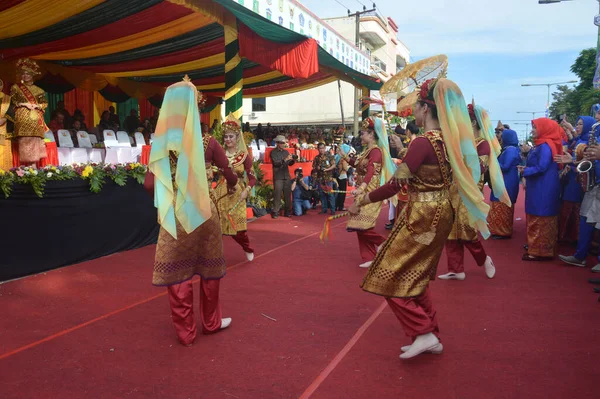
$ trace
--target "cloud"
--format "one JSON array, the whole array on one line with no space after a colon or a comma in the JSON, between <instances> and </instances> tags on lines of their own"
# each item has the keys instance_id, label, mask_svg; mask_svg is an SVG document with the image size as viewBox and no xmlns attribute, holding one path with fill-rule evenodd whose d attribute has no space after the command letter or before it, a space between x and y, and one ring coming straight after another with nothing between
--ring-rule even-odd
<instances>
[{"instance_id":1,"label":"cloud","mask_svg":"<svg viewBox=\"0 0 600 399\"><path fill-rule=\"evenodd\" d=\"M442 53L447 54L535 54L575 50L595 46L598 32L593 23L593 17L598 11L598 4L594 1L573 1L555 4L539 5L536 0L421 0L416 7L403 6L398 8L398 0L378 0L376 4L380 15L392 17L399 26L398 36L409 48L413 57ZM334 1L306 0L301 2L321 18L344 15L346 11ZM340 2L351 7L351 12L359 5L353 0L344 0Z\"/></svg>"}]
</instances>

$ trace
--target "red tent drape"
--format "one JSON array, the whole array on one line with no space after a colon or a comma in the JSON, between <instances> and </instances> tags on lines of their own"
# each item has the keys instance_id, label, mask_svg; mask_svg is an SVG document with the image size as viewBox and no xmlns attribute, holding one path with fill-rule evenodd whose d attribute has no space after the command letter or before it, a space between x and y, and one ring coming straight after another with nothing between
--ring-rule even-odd
<instances>
[{"instance_id":1,"label":"red tent drape","mask_svg":"<svg viewBox=\"0 0 600 399\"><path fill-rule=\"evenodd\" d=\"M319 71L318 54L318 47L317 42L313 39L307 39L297 43L292 43L286 44L273 42L263 38L255 33L245 25L240 24L239 29L239 36L240 56L263 65L279 71L285 75L294 78L307 78Z\"/></svg>"},{"instance_id":2,"label":"red tent drape","mask_svg":"<svg viewBox=\"0 0 600 399\"><path fill-rule=\"evenodd\" d=\"M77 88L64 94L65 109L72 115L76 109L81 110L85 118L85 124L90 128L94 126L94 115L93 92Z\"/></svg>"},{"instance_id":3,"label":"red tent drape","mask_svg":"<svg viewBox=\"0 0 600 399\"><path fill-rule=\"evenodd\" d=\"M145 98L139 100L140 119L143 121L147 118L149 118L153 117L155 112L158 108L154 106Z\"/></svg>"}]
</instances>

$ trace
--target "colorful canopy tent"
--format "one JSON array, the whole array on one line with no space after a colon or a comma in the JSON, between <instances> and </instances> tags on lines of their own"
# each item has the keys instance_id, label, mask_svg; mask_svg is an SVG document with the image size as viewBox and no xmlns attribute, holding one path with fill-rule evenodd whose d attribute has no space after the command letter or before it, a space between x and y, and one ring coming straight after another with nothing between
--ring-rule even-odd
<instances>
[{"instance_id":1,"label":"colorful canopy tent","mask_svg":"<svg viewBox=\"0 0 600 399\"><path fill-rule=\"evenodd\" d=\"M346 66L320 47L315 40L296 33L255 14L232 0L54 0L50 8L46 0L3 0L0 4L0 57L0 75L6 83L14 80L14 63L18 58L28 57L37 60L44 73L36 82L49 93L66 93L76 88L99 93L110 102L124 102L130 98L147 99L154 105L159 105L166 87L188 75L201 91L210 96L208 106L215 105L223 97L226 101L226 112L232 112L241 119L241 97L261 97L279 95L299 91L341 79L364 89L377 90L381 85L379 81Z\"/></svg>"}]
</instances>

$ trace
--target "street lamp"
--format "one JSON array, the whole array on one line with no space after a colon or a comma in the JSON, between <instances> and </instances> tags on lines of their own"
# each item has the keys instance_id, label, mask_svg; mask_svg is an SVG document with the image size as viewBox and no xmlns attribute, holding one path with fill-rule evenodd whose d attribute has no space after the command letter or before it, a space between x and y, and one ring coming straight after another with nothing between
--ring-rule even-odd
<instances>
[{"instance_id":1,"label":"street lamp","mask_svg":"<svg viewBox=\"0 0 600 399\"><path fill-rule=\"evenodd\" d=\"M529 131L529 126L531 126L531 123L515 123L515 125L525 125L525 136L524 140L525 142L528 141Z\"/></svg>"},{"instance_id":2,"label":"street lamp","mask_svg":"<svg viewBox=\"0 0 600 399\"><path fill-rule=\"evenodd\" d=\"M573 1L571 0L539 0L538 3L541 4L548 4L559 3L563 1Z\"/></svg>"},{"instance_id":3,"label":"street lamp","mask_svg":"<svg viewBox=\"0 0 600 399\"><path fill-rule=\"evenodd\" d=\"M577 83L579 81L575 80L571 80L573 81L559 82L550 83L532 84L521 84L522 87L541 86L547 86L547 98L546 117L550 116L549 115L550 95L550 87L556 85L573 83Z\"/></svg>"},{"instance_id":4,"label":"street lamp","mask_svg":"<svg viewBox=\"0 0 600 399\"><path fill-rule=\"evenodd\" d=\"M600 89L600 77L599 73L600 73L598 57L600 53L600 15L596 15L594 18L594 24L598 27L597 48L597 53L596 57L597 59L596 66L596 70L593 82L594 89ZM571 0L539 0L538 3L541 4L550 4L559 3L565 1L573 1ZM597 0L599 4L599 10L600 8L600 0Z\"/></svg>"},{"instance_id":5,"label":"street lamp","mask_svg":"<svg viewBox=\"0 0 600 399\"><path fill-rule=\"evenodd\" d=\"M540 113L544 113L547 111L538 111L534 112L528 111L517 111L517 114L527 114L531 113L532 115L532 120L535 119L535 114Z\"/></svg>"}]
</instances>

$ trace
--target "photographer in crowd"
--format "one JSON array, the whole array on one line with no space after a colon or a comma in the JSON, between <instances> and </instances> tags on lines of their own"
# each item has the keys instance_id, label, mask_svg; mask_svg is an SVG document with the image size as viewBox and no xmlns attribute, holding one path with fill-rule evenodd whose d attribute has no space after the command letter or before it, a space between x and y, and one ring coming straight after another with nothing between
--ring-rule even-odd
<instances>
[{"instance_id":1,"label":"photographer in crowd","mask_svg":"<svg viewBox=\"0 0 600 399\"><path fill-rule=\"evenodd\" d=\"M285 206L284 217L291 217L292 207L291 186L292 182L288 167L293 165L298 158L292 155L285 149L286 139L283 135L279 135L275 138L276 148L270 153L273 167L273 172L274 198L273 203L272 218L275 219L279 216L279 212L281 208L282 193Z\"/></svg>"},{"instance_id":2,"label":"photographer in crowd","mask_svg":"<svg viewBox=\"0 0 600 399\"><path fill-rule=\"evenodd\" d=\"M316 180L316 171L313 172L314 178L311 179L311 176L304 177L302 167L295 169L294 173L295 177L292 183L293 203L293 207L294 215L297 216L305 215L308 210L312 208L311 199L317 196L316 191L317 193L316 187L311 189L311 180Z\"/></svg>"}]
</instances>

